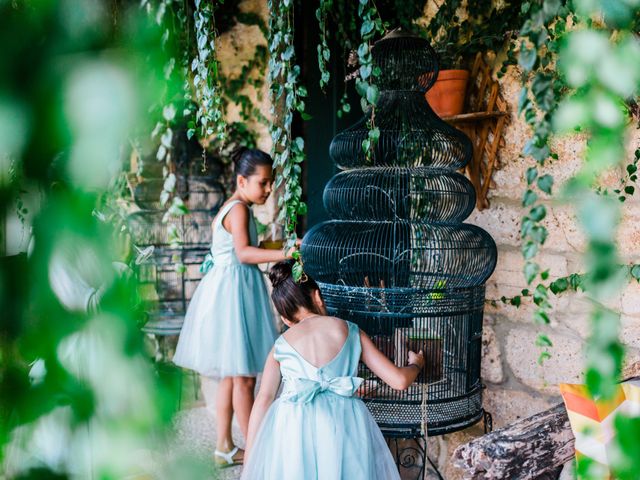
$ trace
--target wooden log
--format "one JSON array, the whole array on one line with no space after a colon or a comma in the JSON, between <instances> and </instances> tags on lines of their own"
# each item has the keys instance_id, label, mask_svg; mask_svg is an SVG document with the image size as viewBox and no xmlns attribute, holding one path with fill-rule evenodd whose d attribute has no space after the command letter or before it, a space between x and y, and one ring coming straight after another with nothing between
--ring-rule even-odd
<instances>
[{"instance_id":1,"label":"wooden log","mask_svg":"<svg viewBox=\"0 0 640 480\"><path fill-rule=\"evenodd\" d=\"M559 404L550 409L473 440L458 447L453 454L453 463L464 471L464 479L508 479L515 480L552 478L562 466L574 456L574 439L564 405Z\"/></svg>"},{"instance_id":2,"label":"wooden log","mask_svg":"<svg viewBox=\"0 0 640 480\"><path fill-rule=\"evenodd\" d=\"M517 480L534 479L539 480L556 479L562 466L574 457L574 438L564 404L560 403L552 408L475 439L458 447L454 452L452 459L455 466L463 470L464 479L504 479ZM624 382L640 380L640 361L627 365L623 372Z\"/></svg>"}]
</instances>

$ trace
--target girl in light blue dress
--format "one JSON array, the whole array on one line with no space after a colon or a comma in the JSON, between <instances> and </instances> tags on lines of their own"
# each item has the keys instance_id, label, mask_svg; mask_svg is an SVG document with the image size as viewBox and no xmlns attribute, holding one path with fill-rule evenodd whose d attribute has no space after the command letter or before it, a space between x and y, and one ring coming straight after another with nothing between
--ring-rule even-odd
<instances>
[{"instance_id":1,"label":"girl in light blue dress","mask_svg":"<svg viewBox=\"0 0 640 480\"><path fill-rule=\"evenodd\" d=\"M406 389L414 381L424 365L423 353L408 352L408 367L396 367L355 324L327 315L318 285L309 277L297 284L291 276L292 262L280 262L271 269L270 278L273 285L272 299L284 322L291 328L277 339L266 363L259 392L251 414L246 459L242 480L400 480L399 474L389 449L375 421L362 401L353 395L364 380L355 376L360 359L380 378L396 390ZM283 387L281 396L275 400L282 381Z\"/></svg>"},{"instance_id":2,"label":"girl in light blue dress","mask_svg":"<svg viewBox=\"0 0 640 480\"><path fill-rule=\"evenodd\" d=\"M250 207L253 204L264 204L272 189L272 158L260 150L240 149L235 155L236 191L219 211L212 224L211 268L201 280L189 304L173 361L179 366L196 371L204 376L219 378L216 403L217 438L215 461L225 466L241 463L244 452L233 445L231 430L232 417L235 411L241 429L246 439L250 414L253 403L256 376L260 371L277 335L271 306L262 273L257 267L258 263L277 262L289 257L281 251L258 248L256 227Z\"/></svg>"}]
</instances>

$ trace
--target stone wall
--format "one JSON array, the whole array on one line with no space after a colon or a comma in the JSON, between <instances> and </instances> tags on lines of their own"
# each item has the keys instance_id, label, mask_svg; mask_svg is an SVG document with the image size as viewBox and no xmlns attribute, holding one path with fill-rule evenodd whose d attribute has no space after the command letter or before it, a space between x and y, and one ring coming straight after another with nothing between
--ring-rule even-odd
<instances>
[{"instance_id":1,"label":"stone wall","mask_svg":"<svg viewBox=\"0 0 640 480\"><path fill-rule=\"evenodd\" d=\"M267 40L258 26L238 23L231 30L220 36L217 47L217 53L222 72L226 76L238 76L241 70L253 57L257 45L267 45ZM270 118L269 86L265 83L260 90L248 85L243 92L248 95L266 118ZM267 26L269 20L266 0L244 0L239 3L239 8L242 12L259 14ZM253 207L259 221L265 224L273 222L276 214L277 202L273 194L265 205ZM269 153L272 144L268 126L255 121L247 125L258 134L257 147ZM236 105L230 105L226 117L229 122L240 121L240 108Z\"/></svg>"},{"instance_id":2,"label":"stone wall","mask_svg":"<svg viewBox=\"0 0 640 480\"><path fill-rule=\"evenodd\" d=\"M532 318L534 304L525 298L519 308L498 301L495 306L486 304L483 343L482 376L485 384L484 407L493 415L494 429L543 410L560 401L558 383L583 381L584 356L583 348L590 329L589 314L592 305L583 293L565 293L557 297L551 295L550 325L544 328L534 324ZM520 72L514 67L500 80L501 92L509 106L510 121L504 133L505 145L499 152L502 168L494 174L495 187L490 190L490 207L481 212L476 210L467 221L482 227L492 235L498 247L498 263L495 271L487 283L487 299L516 296L527 286L522 271L524 261L520 252L520 219L527 212L521 205L521 198L526 189L525 171L536 162L520 153L531 132L523 119L517 117L517 105L520 88ZM543 222L550 234L537 259L543 269L549 269L550 279L584 271L582 266L585 241L574 213L575 204L562 204L553 199L546 199L547 217ZM627 348L626 368L640 360L640 285L634 281L609 302L609 306L620 312L623 330L622 339ZM544 169L544 173L551 173L555 180L554 192L558 192L562 186L581 166L585 140L580 134L554 139L553 148L560 158ZM623 218L618 234L620 251L625 261L640 262L640 196L636 195L623 204ZM477 426L461 432L429 441L430 456L438 461L446 480L460 478L460 472L448 462L455 447L482 433L482 429ZM541 349L535 346L537 332L545 332L553 342L552 357L541 366L536 363ZM623 176L623 169L605 174L604 186L615 187ZM640 146L640 130L634 130L628 144L629 159L633 158L634 149Z\"/></svg>"}]
</instances>

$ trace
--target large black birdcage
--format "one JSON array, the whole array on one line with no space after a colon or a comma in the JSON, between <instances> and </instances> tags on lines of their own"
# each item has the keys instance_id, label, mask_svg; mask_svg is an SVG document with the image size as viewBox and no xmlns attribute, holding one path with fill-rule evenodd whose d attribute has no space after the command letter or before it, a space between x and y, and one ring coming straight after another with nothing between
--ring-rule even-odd
<instances>
[{"instance_id":1,"label":"large black birdcage","mask_svg":"<svg viewBox=\"0 0 640 480\"><path fill-rule=\"evenodd\" d=\"M357 323L396 365L406 365L409 350L425 352L426 364L416 383L406 391L393 391L362 364L359 373L366 379L359 392L386 435L418 434L425 419L430 436L459 430L476 422L483 417L480 366L485 282L495 267L497 256L495 243L486 231L474 225L462 223L475 207L475 191L470 181L457 171L471 160L473 146L466 135L445 123L430 108L424 96L435 80L438 70L435 52L424 39L395 32L376 43L372 50L374 64L381 72L376 82L380 89L380 98L374 110L366 113L363 119L334 138L330 147L331 157L342 171L333 177L324 190L324 205L333 219L311 229L303 240L302 251L306 271L318 281L329 311L334 315ZM368 153L362 146L372 124L380 130L379 140Z\"/></svg>"}]
</instances>

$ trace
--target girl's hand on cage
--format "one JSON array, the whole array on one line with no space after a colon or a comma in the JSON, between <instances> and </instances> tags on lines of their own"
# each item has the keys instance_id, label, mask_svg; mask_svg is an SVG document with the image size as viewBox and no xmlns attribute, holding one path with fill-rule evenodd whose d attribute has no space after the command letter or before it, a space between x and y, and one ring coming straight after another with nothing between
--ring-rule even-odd
<instances>
[{"instance_id":1,"label":"girl's hand on cage","mask_svg":"<svg viewBox=\"0 0 640 480\"><path fill-rule=\"evenodd\" d=\"M423 369L425 364L424 355L422 350L421 350L417 353L410 351L408 353L408 361L409 365L414 365L418 366L421 371Z\"/></svg>"},{"instance_id":2,"label":"girl's hand on cage","mask_svg":"<svg viewBox=\"0 0 640 480\"><path fill-rule=\"evenodd\" d=\"M294 253L299 250L297 245L292 247L291 247L286 250L285 255L286 259L290 259L294 258Z\"/></svg>"}]
</instances>

